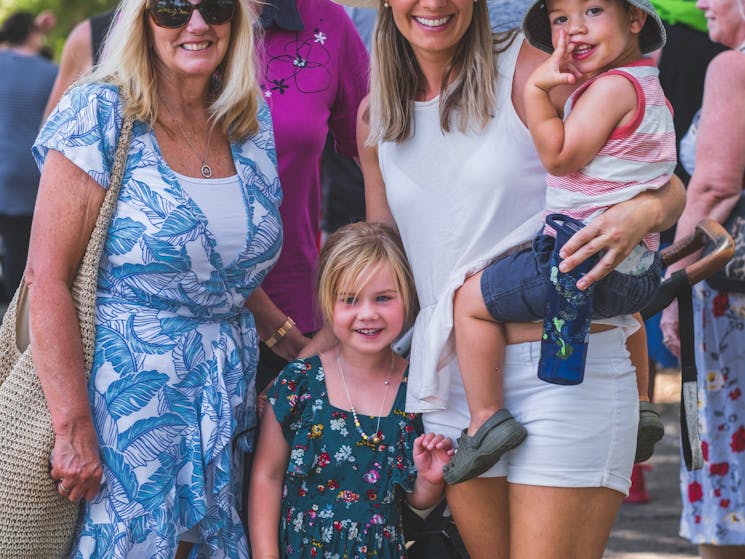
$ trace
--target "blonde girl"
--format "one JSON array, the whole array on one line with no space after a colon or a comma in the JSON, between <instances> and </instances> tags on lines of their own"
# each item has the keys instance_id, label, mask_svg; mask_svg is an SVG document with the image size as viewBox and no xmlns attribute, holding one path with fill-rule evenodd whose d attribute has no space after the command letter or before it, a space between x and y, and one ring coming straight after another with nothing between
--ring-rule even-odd
<instances>
[{"instance_id":1,"label":"blonde girl","mask_svg":"<svg viewBox=\"0 0 745 559\"><path fill-rule=\"evenodd\" d=\"M381 558L405 558L400 509L404 499L417 510L434 506L442 496L444 485L442 470L452 454L450 439L430 433L418 436L418 416L404 412L408 363L391 350L391 343L400 335L410 316L414 300L411 275L400 241L391 228L379 224L357 223L342 228L330 236L321 253L318 278L318 302L327 327L333 330L339 345L318 355L292 362L280 374L267 394L271 409L264 414L249 490L249 523L253 554L256 559L275 557L365 557L375 549Z\"/></svg>"}]
</instances>

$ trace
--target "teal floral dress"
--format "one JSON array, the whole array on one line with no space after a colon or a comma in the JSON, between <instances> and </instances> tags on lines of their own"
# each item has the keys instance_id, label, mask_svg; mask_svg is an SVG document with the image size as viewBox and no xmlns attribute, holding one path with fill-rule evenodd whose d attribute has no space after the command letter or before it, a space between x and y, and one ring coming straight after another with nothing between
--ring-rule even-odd
<instances>
[{"instance_id":1,"label":"teal floral dress","mask_svg":"<svg viewBox=\"0 0 745 559\"><path fill-rule=\"evenodd\" d=\"M267 394L291 451L284 482L279 534L281 557L286 558L360 559L364 558L401 559L406 557L401 522L401 505L405 492L412 492L416 474L413 459L413 443L420 431L417 415L405 413L406 375L401 383L390 414L381 418L382 442L377 445L364 441L355 427L351 412L329 404L324 372L319 356L291 362L281 373ZM368 433L375 432L378 417L359 416L362 430Z\"/></svg>"}]
</instances>

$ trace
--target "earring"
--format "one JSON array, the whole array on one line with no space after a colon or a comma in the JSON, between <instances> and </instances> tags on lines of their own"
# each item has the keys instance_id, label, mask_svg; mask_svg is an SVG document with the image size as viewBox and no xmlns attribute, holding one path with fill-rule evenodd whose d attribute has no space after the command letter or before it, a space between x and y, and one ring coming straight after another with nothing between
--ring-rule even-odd
<instances>
[{"instance_id":1,"label":"earring","mask_svg":"<svg viewBox=\"0 0 745 559\"><path fill-rule=\"evenodd\" d=\"M383 1L385 2L383 4L384 8L388 8L390 7L387 1Z\"/></svg>"}]
</instances>

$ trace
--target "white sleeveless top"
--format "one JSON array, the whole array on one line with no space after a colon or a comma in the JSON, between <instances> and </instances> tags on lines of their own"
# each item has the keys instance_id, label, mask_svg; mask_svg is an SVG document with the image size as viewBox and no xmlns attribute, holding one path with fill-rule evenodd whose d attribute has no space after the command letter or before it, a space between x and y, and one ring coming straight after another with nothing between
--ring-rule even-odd
<instances>
[{"instance_id":1,"label":"white sleeveless top","mask_svg":"<svg viewBox=\"0 0 745 559\"><path fill-rule=\"evenodd\" d=\"M233 262L243 250L248 229L248 221L247 212L238 175L222 178L212 178L208 179L185 176L174 172L178 179L182 188L197 205L205 216L209 225L209 230L216 243L215 248L226 265Z\"/></svg>"},{"instance_id":2,"label":"white sleeveless top","mask_svg":"<svg viewBox=\"0 0 745 559\"><path fill-rule=\"evenodd\" d=\"M421 308L414 327L406 408L413 413L446 409L451 375L459 375L452 336L453 294L468 276L482 269L497 256L514 246L532 239L542 229L541 217L545 202L545 174L527 128L518 117L511 100L512 81L517 57L524 39L519 34L508 49L497 56L499 73L494 117L482 132L461 133L456 129L447 134L441 132L438 107L439 98L416 104L413 138L402 143L382 142L379 146L379 160L389 206L402 238L413 272Z\"/></svg>"},{"instance_id":3,"label":"white sleeveless top","mask_svg":"<svg viewBox=\"0 0 745 559\"><path fill-rule=\"evenodd\" d=\"M485 267L493 258L511 247L531 239L540 230L540 219L545 200L545 174L528 131L515 112L511 99L511 88L515 64L522 42L522 36L518 36L507 50L497 56L498 69L497 100L494 117L483 131L462 133L455 128L445 135L440 129L439 98L416 103L414 135L403 143L382 142L379 146L379 160L389 206L402 238L413 272L421 308L415 324L407 396L407 411L431 411L445 408L451 375L458 373L452 337L452 296L467 276Z\"/></svg>"}]
</instances>

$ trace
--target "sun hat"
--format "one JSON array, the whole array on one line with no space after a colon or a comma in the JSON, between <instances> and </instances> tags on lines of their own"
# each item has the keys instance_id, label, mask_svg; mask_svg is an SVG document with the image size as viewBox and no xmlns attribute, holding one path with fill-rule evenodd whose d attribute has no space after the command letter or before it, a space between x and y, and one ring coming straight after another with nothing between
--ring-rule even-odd
<instances>
[{"instance_id":1,"label":"sun hat","mask_svg":"<svg viewBox=\"0 0 745 559\"><path fill-rule=\"evenodd\" d=\"M382 0L331 0L335 3L350 7L367 8L378 8L380 5Z\"/></svg>"},{"instance_id":2,"label":"sun hat","mask_svg":"<svg viewBox=\"0 0 745 559\"><path fill-rule=\"evenodd\" d=\"M548 53L552 53L554 49L552 43L550 26L544 0L536 0L527 12L523 21L523 31L529 43L533 46ZM639 35L639 43L641 51L644 54L654 51L662 47L666 41L666 33L662 22L649 0L623 0L628 4L644 11L648 16L646 22Z\"/></svg>"}]
</instances>

